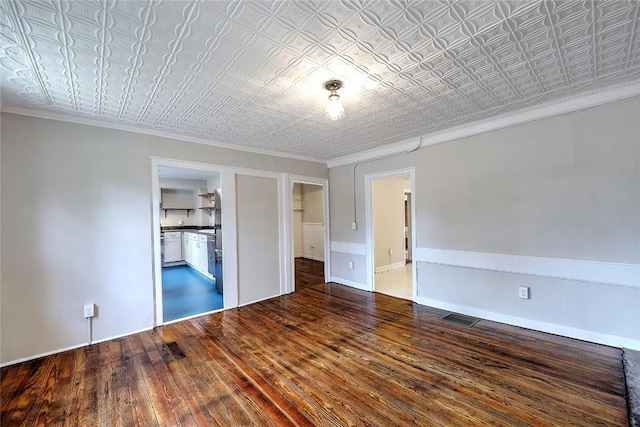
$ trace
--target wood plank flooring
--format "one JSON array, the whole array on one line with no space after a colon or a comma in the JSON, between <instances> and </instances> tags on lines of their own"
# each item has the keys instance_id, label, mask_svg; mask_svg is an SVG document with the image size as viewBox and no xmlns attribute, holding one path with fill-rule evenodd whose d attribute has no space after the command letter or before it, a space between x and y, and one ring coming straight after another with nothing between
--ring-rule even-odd
<instances>
[{"instance_id":1,"label":"wood plank flooring","mask_svg":"<svg viewBox=\"0 0 640 427\"><path fill-rule=\"evenodd\" d=\"M334 284L317 284L285 296L236 309L183 321L149 331L1 369L1 426L26 425L95 426L232 426L245 425L268 426L344 425L513 426L626 426L627 420L620 350L482 320L470 329L439 320L444 312L380 294L369 293Z\"/></svg>"},{"instance_id":2,"label":"wood plank flooring","mask_svg":"<svg viewBox=\"0 0 640 427\"><path fill-rule=\"evenodd\" d=\"M300 257L295 258L295 289L299 290L310 285L320 284L324 283L324 262L323 262Z\"/></svg>"}]
</instances>

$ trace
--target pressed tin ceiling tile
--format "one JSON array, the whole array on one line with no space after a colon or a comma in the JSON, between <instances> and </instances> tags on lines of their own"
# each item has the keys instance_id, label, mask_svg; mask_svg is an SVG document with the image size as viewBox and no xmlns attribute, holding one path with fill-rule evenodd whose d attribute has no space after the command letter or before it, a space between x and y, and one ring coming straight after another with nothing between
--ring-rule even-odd
<instances>
[{"instance_id":1,"label":"pressed tin ceiling tile","mask_svg":"<svg viewBox=\"0 0 640 427\"><path fill-rule=\"evenodd\" d=\"M143 2L122 0L84 1L0 0L0 80L3 110L28 113L54 113L161 132L178 137L198 138L203 142L224 143L321 159L329 159L514 111L562 97L575 97L592 89L640 83L640 2L634 0L392 1L168 1ZM326 120L322 114L328 93L322 84L333 77L345 81L340 92L347 116L337 123Z\"/></svg>"}]
</instances>

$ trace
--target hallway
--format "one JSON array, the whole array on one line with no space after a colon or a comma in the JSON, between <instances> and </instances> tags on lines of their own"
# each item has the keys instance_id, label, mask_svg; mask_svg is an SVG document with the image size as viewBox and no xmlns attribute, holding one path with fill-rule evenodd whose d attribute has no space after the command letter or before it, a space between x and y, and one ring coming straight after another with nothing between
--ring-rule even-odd
<instances>
[{"instance_id":1,"label":"hallway","mask_svg":"<svg viewBox=\"0 0 640 427\"><path fill-rule=\"evenodd\" d=\"M398 268L375 274L375 291L380 293L399 298L412 300L412 263L407 263L404 267Z\"/></svg>"}]
</instances>

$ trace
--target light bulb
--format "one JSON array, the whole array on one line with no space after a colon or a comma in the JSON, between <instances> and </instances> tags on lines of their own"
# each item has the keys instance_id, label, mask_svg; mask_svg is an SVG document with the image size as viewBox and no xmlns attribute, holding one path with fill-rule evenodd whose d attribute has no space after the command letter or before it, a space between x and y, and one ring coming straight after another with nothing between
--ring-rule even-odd
<instances>
[{"instance_id":1,"label":"light bulb","mask_svg":"<svg viewBox=\"0 0 640 427\"><path fill-rule=\"evenodd\" d=\"M326 106L325 112L325 116L331 120L336 120L340 119L344 117L345 113L340 97L335 90L332 90L328 98L328 102Z\"/></svg>"}]
</instances>

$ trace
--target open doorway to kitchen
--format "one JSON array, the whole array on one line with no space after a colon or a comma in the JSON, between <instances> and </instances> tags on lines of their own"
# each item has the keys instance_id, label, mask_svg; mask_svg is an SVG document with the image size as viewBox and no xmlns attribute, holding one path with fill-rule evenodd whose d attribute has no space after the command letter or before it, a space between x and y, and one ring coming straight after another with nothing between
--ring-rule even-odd
<instances>
[{"instance_id":1,"label":"open doorway to kitchen","mask_svg":"<svg viewBox=\"0 0 640 427\"><path fill-rule=\"evenodd\" d=\"M211 171L157 165L158 194L154 194L154 201L159 207L155 224L159 227L160 245L160 274L156 274L156 303L158 324L170 322L217 311L223 309L222 240L220 173Z\"/></svg>"},{"instance_id":2,"label":"open doorway to kitchen","mask_svg":"<svg viewBox=\"0 0 640 427\"><path fill-rule=\"evenodd\" d=\"M414 267L412 263L413 240L412 233L413 212L412 203L412 172L397 171L379 175L375 177L368 177L367 183L370 187L370 224L367 231L371 249L367 252L370 260L372 282L371 287L373 291L405 299L413 299L414 293Z\"/></svg>"},{"instance_id":3,"label":"open doorway to kitchen","mask_svg":"<svg viewBox=\"0 0 640 427\"><path fill-rule=\"evenodd\" d=\"M294 265L294 282L296 291L315 284L325 283L326 272L325 257L325 238L326 234L325 207L325 185L293 180L292 185L292 221Z\"/></svg>"}]
</instances>

